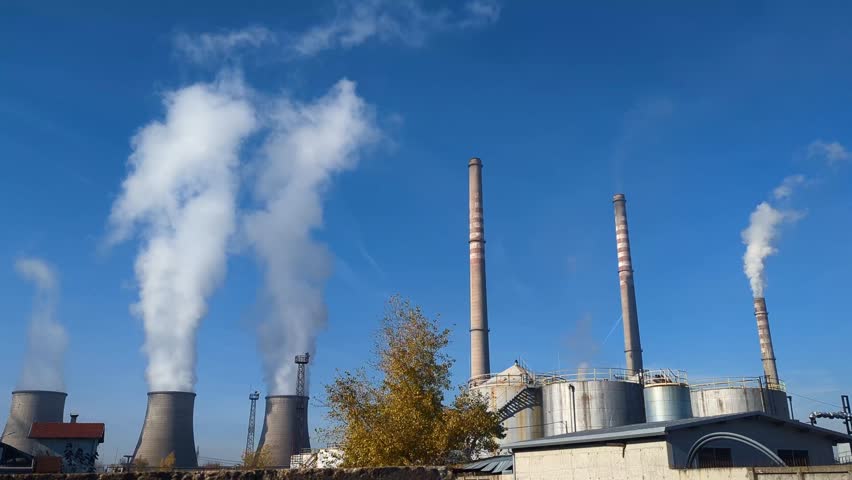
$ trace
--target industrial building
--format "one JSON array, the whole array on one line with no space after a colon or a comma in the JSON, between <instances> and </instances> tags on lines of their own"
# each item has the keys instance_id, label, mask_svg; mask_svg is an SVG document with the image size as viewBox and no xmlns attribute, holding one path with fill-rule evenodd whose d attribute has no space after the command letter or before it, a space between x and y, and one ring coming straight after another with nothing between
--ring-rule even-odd
<instances>
[{"instance_id":1,"label":"industrial building","mask_svg":"<svg viewBox=\"0 0 852 480\"><path fill-rule=\"evenodd\" d=\"M26 471L38 465L51 465L46 471L54 470L68 473L93 471L99 444L104 443L105 427L103 423L85 423L77 422L78 415L72 414L68 423L63 422L66 393L62 392L34 390L13 391L10 412L0 440L0 469L10 472Z\"/></svg>"},{"instance_id":2,"label":"industrial building","mask_svg":"<svg viewBox=\"0 0 852 480\"><path fill-rule=\"evenodd\" d=\"M36 464L41 457L52 457L61 459L60 471L64 473L95 473L95 463L98 458L98 446L104 442L105 434L105 425L101 423L87 423L77 422L77 415L71 415L71 421L67 423L57 422L34 422L28 437L38 442L41 446L37 449Z\"/></svg>"},{"instance_id":3,"label":"industrial building","mask_svg":"<svg viewBox=\"0 0 852 480\"><path fill-rule=\"evenodd\" d=\"M691 459L681 456L684 443L708 436L695 453L696 465L706 465L707 455L716 452L726 465L756 465L760 457L743 450L745 443L759 444L782 460L781 465L799 462L804 454L808 464L834 463L833 445L848 443L852 437L792 421L785 384L779 378L764 297L753 298L763 370L762 376L717 378L690 382L686 372L672 369L652 370L644 369L625 194L613 195L617 265L624 334L626 368L585 368L569 371L541 373L518 363L496 373L490 371L485 260L484 200L481 159L469 160L470 337L471 372L467 388L482 395L500 418L507 432L500 445L504 452L514 451L516 464L514 475L520 478L523 469L533 464L538 470L524 474L531 478L548 478L540 466L552 461L555 468L569 469L575 464L588 468L641 468L633 463L679 468L691 466ZM508 469L504 462L484 461L470 466L472 472L490 468ZM741 436L735 439L712 436L726 432ZM579 478L610 478L598 474ZM601 450L576 450L576 446ZM745 441L741 446L729 443Z\"/></svg>"}]
</instances>

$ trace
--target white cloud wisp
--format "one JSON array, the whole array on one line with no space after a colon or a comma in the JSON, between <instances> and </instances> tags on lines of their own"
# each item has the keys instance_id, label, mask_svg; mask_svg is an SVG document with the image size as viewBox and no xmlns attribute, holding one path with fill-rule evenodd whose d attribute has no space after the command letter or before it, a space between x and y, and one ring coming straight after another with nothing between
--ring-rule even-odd
<instances>
[{"instance_id":1,"label":"white cloud wisp","mask_svg":"<svg viewBox=\"0 0 852 480\"><path fill-rule=\"evenodd\" d=\"M461 11L455 12L448 9L427 10L416 0L365 0L356 2L352 1L340 3L335 18L327 23L314 27L299 35L295 36L292 42L292 48L298 56L311 56L326 50L337 48L348 49L362 44L374 38L384 41L397 41L410 46L421 46L429 36L436 32L484 27L496 23L500 16L501 6L494 0L471 0L465 3Z\"/></svg>"},{"instance_id":2,"label":"white cloud wisp","mask_svg":"<svg viewBox=\"0 0 852 480\"><path fill-rule=\"evenodd\" d=\"M363 148L377 140L379 136L369 105L356 94L354 82L342 79L325 96L309 103L300 103L281 97L271 110L271 131L264 145L255 191L260 207L246 215L244 222L245 235L265 273L264 315L258 328L258 342L261 352L269 394L295 393L295 379L294 356L305 352L313 353L316 337L325 324L327 316L323 295L324 284L331 271L331 258L325 247L312 239L312 232L322 226L322 195L334 174L354 167Z\"/></svg>"},{"instance_id":3,"label":"white cloud wisp","mask_svg":"<svg viewBox=\"0 0 852 480\"><path fill-rule=\"evenodd\" d=\"M204 33L196 35L185 33L178 33L174 38L174 47L177 53L181 55L191 62L197 64L203 64L229 58L233 56L242 50L256 48L268 44L277 43L277 37L267 28L259 26L252 26L239 30L235 30L217 33Z\"/></svg>"},{"instance_id":4,"label":"white cloud wisp","mask_svg":"<svg viewBox=\"0 0 852 480\"><path fill-rule=\"evenodd\" d=\"M195 383L195 338L197 328L206 311L207 299L224 276L227 240L235 229L235 199L240 146L256 127L255 112L245 97L241 80L221 77L215 84L196 84L165 95L166 119L145 125L132 139L133 151L128 160L129 172L111 212L109 244L125 240L136 230L143 239L134 265L141 296L132 310L143 319L146 340L144 349L149 361L146 376L151 390L192 391Z\"/></svg>"},{"instance_id":5,"label":"white cloud wisp","mask_svg":"<svg viewBox=\"0 0 852 480\"><path fill-rule=\"evenodd\" d=\"M852 155L843 145L838 142L827 142L820 140L818 140L811 143L808 148L808 157L815 158L824 159L829 166L852 159Z\"/></svg>"},{"instance_id":6,"label":"white cloud wisp","mask_svg":"<svg viewBox=\"0 0 852 480\"><path fill-rule=\"evenodd\" d=\"M17 388L21 390L43 390L64 391L65 387L63 374L64 356L68 342L65 327L56 320L55 311L58 291L58 283L55 272L43 260L36 258L21 258L15 263L16 269L21 276L35 285L36 291L29 327L27 348L21 376Z\"/></svg>"}]
</instances>

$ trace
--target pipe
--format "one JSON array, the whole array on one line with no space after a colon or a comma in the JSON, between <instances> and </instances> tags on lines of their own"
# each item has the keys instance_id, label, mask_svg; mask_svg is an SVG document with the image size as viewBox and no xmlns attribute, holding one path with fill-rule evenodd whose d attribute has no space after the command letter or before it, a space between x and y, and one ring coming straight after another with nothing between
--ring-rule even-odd
<instances>
[{"instance_id":1,"label":"pipe","mask_svg":"<svg viewBox=\"0 0 852 480\"><path fill-rule=\"evenodd\" d=\"M485 245L483 211L482 178L481 179L482 161L475 157L469 160L469 229L470 271L470 309L471 366L470 376L472 385L482 380L490 373L490 363L488 330L486 280L485 265Z\"/></svg>"},{"instance_id":2,"label":"pipe","mask_svg":"<svg viewBox=\"0 0 852 480\"><path fill-rule=\"evenodd\" d=\"M569 390L571 393L572 417L572 433L577 431L576 426L576 405L575 392L575 388L573 384L569 384Z\"/></svg>"},{"instance_id":3,"label":"pipe","mask_svg":"<svg viewBox=\"0 0 852 480\"><path fill-rule=\"evenodd\" d=\"M613 198L615 217L618 263L619 281L620 285L626 361L627 370L634 374L641 374L643 367L642 352L639 331L635 293L626 208L625 194L616 194Z\"/></svg>"},{"instance_id":4,"label":"pipe","mask_svg":"<svg viewBox=\"0 0 852 480\"><path fill-rule=\"evenodd\" d=\"M767 389L779 386L779 379L777 371L776 360L774 353L768 319L768 314L764 297L756 297L754 300L754 310L757 323L762 362L767 385Z\"/></svg>"}]
</instances>

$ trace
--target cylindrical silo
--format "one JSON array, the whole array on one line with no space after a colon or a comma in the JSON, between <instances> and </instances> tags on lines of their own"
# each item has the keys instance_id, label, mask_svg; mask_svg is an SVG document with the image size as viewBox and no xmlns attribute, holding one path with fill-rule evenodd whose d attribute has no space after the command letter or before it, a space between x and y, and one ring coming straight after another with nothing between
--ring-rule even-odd
<instances>
[{"instance_id":1,"label":"cylindrical silo","mask_svg":"<svg viewBox=\"0 0 852 480\"><path fill-rule=\"evenodd\" d=\"M310 449L310 443L307 419L309 397L292 395L272 395L266 397L266 410L260 440L258 446L258 452L265 448L269 456L270 467L289 467L291 456L296 453L300 453L302 449Z\"/></svg>"},{"instance_id":2,"label":"cylindrical silo","mask_svg":"<svg viewBox=\"0 0 852 480\"><path fill-rule=\"evenodd\" d=\"M36 422L62 422L64 417L64 407L67 394L63 392L34 390L21 390L12 392L12 398L10 412L0 441L28 455L34 455L39 443L28 438L32 424Z\"/></svg>"},{"instance_id":3,"label":"cylindrical silo","mask_svg":"<svg viewBox=\"0 0 852 480\"><path fill-rule=\"evenodd\" d=\"M542 397L541 388L534 384L534 376L520 365L516 364L511 367L499 373L491 375L486 382L471 386L471 391L482 395L486 400L489 411L497 412L505 429L505 438L499 440L499 444L507 444L516 442L541 438L544 434L543 426Z\"/></svg>"},{"instance_id":4,"label":"cylindrical silo","mask_svg":"<svg viewBox=\"0 0 852 480\"><path fill-rule=\"evenodd\" d=\"M705 417L758 411L786 419L790 418L790 414L785 391L780 388L780 384L774 388L767 388L761 385L759 379L748 378L744 379L718 381L704 384L696 384L691 387L691 400L693 415L697 417Z\"/></svg>"},{"instance_id":5,"label":"cylindrical silo","mask_svg":"<svg viewBox=\"0 0 852 480\"><path fill-rule=\"evenodd\" d=\"M546 437L579 431L620 426L645 422L645 417L642 384L629 381L594 379L584 380L555 379L543 382L542 388L544 436Z\"/></svg>"},{"instance_id":6,"label":"cylindrical silo","mask_svg":"<svg viewBox=\"0 0 852 480\"><path fill-rule=\"evenodd\" d=\"M143 426L134 454L134 462L143 461L150 467L158 467L170 454L174 454L175 461L173 467L178 468L197 468L197 456L194 438L194 401L197 394L190 392L164 391L148 392L148 400L147 409Z\"/></svg>"},{"instance_id":7,"label":"cylindrical silo","mask_svg":"<svg viewBox=\"0 0 852 480\"><path fill-rule=\"evenodd\" d=\"M684 384L676 384L656 384L646 385L644 389L644 399L646 422L654 422L684 419L692 417L692 410L690 392L688 385Z\"/></svg>"},{"instance_id":8,"label":"cylindrical silo","mask_svg":"<svg viewBox=\"0 0 852 480\"><path fill-rule=\"evenodd\" d=\"M643 375L645 413L647 422L655 422L685 419L693 416L692 411L690 391L685 371L666 369L657 370L645 371Z\"/></svg>"}]
</instances>

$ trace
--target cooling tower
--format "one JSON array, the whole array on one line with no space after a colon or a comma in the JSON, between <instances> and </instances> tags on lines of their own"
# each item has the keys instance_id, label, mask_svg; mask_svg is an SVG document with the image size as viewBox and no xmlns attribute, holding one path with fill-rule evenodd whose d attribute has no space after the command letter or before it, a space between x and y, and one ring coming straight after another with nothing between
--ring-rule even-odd
<instances>
[{"instance_id":1,"label":"cooling tower","mask_svg":"<svg viewBox=\"0 0 852 480\"><path fill-rule=\"evenodd\" d=\"M291 456L301 452L301 450L310 448L310 443L307 419L309 397L292 395L275 395L266 397L266 410L258 450L267 449L269 456L269 467L289 467Z\"/></svg>"},{"instance_id":2,"label":"cooling tower","mask_svg":"<svg viewBox=\"0 0 852 480\"><path fill-rule=\"evenodd\" d=\"M194 439L194 425L193 421L195 393L189 392L161 391L148 393L148 404L144 422L134 454L134 463L142 459L149 467L158 467L163 460L173 453L175 457L174 468L197 468L197 457Z\"/></svg>"},{"instance_id":3,"label":"cooling tower","mask_svg":"<svg viewBox=\"0 0 852 480\"><path fill-rule=\"evenodd\" d=\"M624 334L626 362L627 370L635 374L641 373L643 367L642 352L639 333L638 318L634 286L631 254L626 211L626 200L624 194L616 194L613 198L616 232L619 280L620 285Z\"/></svg>"},{"instance_id":4,"label":"cooling tower","mask_svg":"<svg viewBox=\"0 0 852 480\"><path fill-rule=\"evenodd\" d=\"M480 158L472 158L469 162L469 229L470 271L470 307L471 369L470 376L472 385L485 380L484 376L490 373L490 365L487 308L485 261L485 247L481 174L482 164Z\"/></svg>"},{"instance_id":5,"label":"cooling tower","mask_svg":"<svg viewBox=\"0 0 852 480\"><path fill-rule=\"evenodd\" d=\"M12 397L10 413L2 435L1 442L29 455L33 455L40 444L36 441L28 438L32 424L36 422L62 422L64 417L64 407L67 394L62 392L33 390L12 391Z\"/></svg>"},{"instance_id":6,"label":"cooling tower","mask_svg":"<svg viewBox=\"0 0 852 480\"><path fill-rule=\"evenodd\" d=\"M768 314L764 297L758 297L754 299L754 309L757 322L761 354L766 384L769 388L773 388L779 385L779 380L774 352L768 320Z\"/></svg>"}]
</instances>

